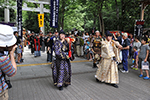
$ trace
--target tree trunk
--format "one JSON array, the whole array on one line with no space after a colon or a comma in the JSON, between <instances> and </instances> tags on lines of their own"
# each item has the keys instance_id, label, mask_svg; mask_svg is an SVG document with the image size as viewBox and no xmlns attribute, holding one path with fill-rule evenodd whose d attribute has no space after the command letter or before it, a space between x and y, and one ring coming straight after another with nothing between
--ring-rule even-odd
<instances>
[{"instance_id":1,"label":"tree trunk","mask_svg":"<svg viewBox=\"0 0 150 100\"><path fill-rule=\"evenodd\" d=\"M124 30L123 24L124 25L123 21L125 17L124 18L125 10L125 4L124 0L121 0L122 8L122 20L121 27L121 31L125 31Z\"/></svg>"},{"instance_id":2,"label":"tree trunk","mask_svg":"<svg viewBox=\"0 0 150 100\"><path fill-rule=\"evenodd\" d=\"M116 4L116 13L117 21L119 21L119 10L117 2L117 0L115 0ZM117 30L119 30L119 23L117 26Z\"/></svg>"},{"instance_id":3,"label":"tree trunk","mask_svg":"<svg viewBox=\"0 0 150 100\"><path fill-rule=\"evenodd\" d=\"M100 33L102 30L101 21L100 14L99 12L99 19L100 29Z\"/></svg>"},{"instance_id":4,"label":"tree trunk","mask_svg":"<svg viewBox=\"0 0 150 100\"><path fill-rule=\"evenodd\" d=\"M104 28L104 22L102 17L102 13L100 11L99 13L99 17L100 29L102 33L102 35L103 37L105 33Z\"/></svg>"},{"instance_id":5,"label":"tree trunk","mask_svg":"<svg viewBox=\"0 0 150 100\"><path fill-rule=\"evenodd\" d=\"M96 26L96 21L97 15L94 13L93 25L94 30Z\"/></svg>"},{"instance_id":6,"label":"tree trunk","mask_svg":"<svg viewBox=\"0 0 150 100\"><path fill-rule=\"evenodd\" d=\"M99 14L98 12L99 17L100 29L102 33L101 35L104 36L105 32L104 25L104 23L102 15L102 9L104 0L103 0L99 6L98 8L99 10Z\"/></svg>"},{"instance_id":7,"label":"tree trunk","mask_svg":"<svg viewBox=\"0 0 150 100\"><path fill-rule=\"evenodd\" d=\"M102 26L103 30L102 33L103 37L105 34L105 32L104 21L101 13Z\"/></svg>"},{"instance_id":8,"label":"tree trunk","mask_svg":"<svg viewBox=\"0 0 150 100\"><path fill-rule=\"evenodd\" d=\"M84 17L84 33L86 30L85 26L86 24L86 19Z\"/></svg>"},{"instance_id":9,"label":"tree trunk","mask_svg":"<svg viewBox=\"0 0 150 100\"><path fill-rule=\"evenodd\" d=\"M61 10L62 8L62 12L61 25L62 29L64 29L64 19L65 7L65 0L62 0L62 6Z\"/></svg>"}]
</instances>

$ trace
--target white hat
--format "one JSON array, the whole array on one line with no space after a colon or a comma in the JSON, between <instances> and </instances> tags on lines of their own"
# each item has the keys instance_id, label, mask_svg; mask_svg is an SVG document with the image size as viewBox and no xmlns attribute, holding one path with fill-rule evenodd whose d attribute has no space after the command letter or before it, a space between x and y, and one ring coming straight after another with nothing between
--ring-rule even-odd
<instances>
[{"instance_id":1,"label":"white hat","mask_svg":"<svg viewBox=\"0 0 150 100\"><path fill-rule=\"evenodd\" d=\"M98 33L96 32L100 33L98 30L94 33Z\"/></svg>"},{"instance_id":2,"label":"white hat","mask_svg":"<svg viewBox=\"0 0 150 100\"><path fill-rule=\"evenodd\" d=\"M127 33L123 33L122 36L128 37L128 34Z\"/></svg>"},{"instance_id":3,"label":"white hat","mask_svg":"<svg viewBox=\"0 0 150 100\"><path fill-rule=\"evenodd\" d=\"M15 44L16 42L17 41L15 36L14 36L12 27L8 26L9 25L4 25L0 24L0 47L7 47L5 46L9 47Z\"/></svg>"}]
</instances>

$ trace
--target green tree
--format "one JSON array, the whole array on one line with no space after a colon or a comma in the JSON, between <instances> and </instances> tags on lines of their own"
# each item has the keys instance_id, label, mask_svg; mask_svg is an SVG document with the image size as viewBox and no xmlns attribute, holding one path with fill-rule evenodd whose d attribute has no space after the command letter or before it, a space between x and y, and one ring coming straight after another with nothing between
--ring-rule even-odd
<instances>
[{"instance_id":1,"label":"green tree","mask_svg":"<svg viewBox=\"0 0 150 100\"><path fill-rule=\"evenodd\" d=\"M31 12L23 11L23 27L26 29L36 33L39 33L40 30L38 22L38 13L36 12Z\"/></svg>"},{"instance_id":2,"label":"green tree","mask_svg":"<svg viewBox=\"0 0 150 100\"><path fill-rule=\"evenodd\" d=\"M0 8L1 6L0 11L0 20L1 22L4 21L4 10L5 8L9 8L10 12L10 22L14 22L16 19L16 13L14 9L13 10L13 6L15 6L15 4L16 0L0 0Z\"/></svg>"}]
</instances>

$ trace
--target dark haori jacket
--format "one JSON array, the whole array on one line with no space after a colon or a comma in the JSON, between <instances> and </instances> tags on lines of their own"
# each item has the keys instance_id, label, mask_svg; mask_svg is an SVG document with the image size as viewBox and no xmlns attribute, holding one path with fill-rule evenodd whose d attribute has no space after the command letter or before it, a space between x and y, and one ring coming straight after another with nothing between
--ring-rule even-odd
<instances>
[{"instance_id":1,"label":"dark haori jacket","mask_svg":"<svg viewBox=\"0 0 150 100\"><path fill-rule=\"evenodd\" d=\"M39 51L40 51L40 39L39 38L35 38L34 41L35 51ZM38 50L37 50L37 46L38 46Z\"/></svg>"},{"instance_id":2,"label":"dark haori jacket","mask_svg":"<svg viewBox=\"0 0 150 100\"><path fill-rule=\"evenodd\" d=\"M36 38L32 35L31 37L30 35L30 42L32 46L34 43L34 38Z\"/></svg>"},{"instance_id":3,"label":"dark haori jacket","mask_svg":"<svg viewBox=\"0 0 150 100\"><path fill-rule=\"evenodd\" d=\"M56 59L69 59L69 54L68 56L69 49L69 45L67 41L64 41L63 44L60 40L56 40L53 47L54 48L55 56L56 54Z\"/></svg>"}]
</instances>

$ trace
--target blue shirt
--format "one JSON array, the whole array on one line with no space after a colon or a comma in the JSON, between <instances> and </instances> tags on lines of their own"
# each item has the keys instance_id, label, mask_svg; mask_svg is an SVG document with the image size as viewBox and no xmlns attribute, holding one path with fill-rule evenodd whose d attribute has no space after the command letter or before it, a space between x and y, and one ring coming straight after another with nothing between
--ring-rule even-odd
<instances>
[{"instance_id":1,"label":"blue shirt","mask_svg":"<svg viewBox=\"0 0 150 100\"><path fill-rule=\"evenodd\" d=\"M136 59L136 57L138 54L138 52L136 50L134 53L134 59Z\"/></svg>"},{"instance_id":2,"label":"blue shirt","mask_svg":"<svg viewBox=\"0 0 150 100\"><path fill-rule=\"evenodd\" d=\"M89 49L90 42L87 42L86 49L85 47L86 50Z\"/></svg>"},{"instance_id":3,"label":"blue shirt","mask_svg":"<svg viewBox=\"0 0 150 100\"><path fill-rule=\"evenodd\" d=\"M127 39L125 39L122 46L125 47L130 46L130 41L127 37Z\"/></svg>"}]
</instances>

